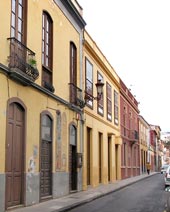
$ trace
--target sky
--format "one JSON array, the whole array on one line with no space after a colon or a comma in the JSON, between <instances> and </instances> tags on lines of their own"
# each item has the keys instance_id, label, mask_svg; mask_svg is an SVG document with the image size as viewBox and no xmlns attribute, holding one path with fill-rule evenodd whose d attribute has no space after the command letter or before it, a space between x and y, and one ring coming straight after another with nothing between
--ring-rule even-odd
<instances>
[{"instance_id":1,"label":"sky","mask_svg":"<svg viewBox=\"0 0 170 212\"><path fill-rule=\"evenodd\" d=\"M161 127L162 132L170 131L170 59L170 0L89 0L77 0L83 9L83 17L86 22L86 29L110 63L118 75L132 92L139 104L140 113L149 124L157 125Z\"/></svg>"}]
</instances>

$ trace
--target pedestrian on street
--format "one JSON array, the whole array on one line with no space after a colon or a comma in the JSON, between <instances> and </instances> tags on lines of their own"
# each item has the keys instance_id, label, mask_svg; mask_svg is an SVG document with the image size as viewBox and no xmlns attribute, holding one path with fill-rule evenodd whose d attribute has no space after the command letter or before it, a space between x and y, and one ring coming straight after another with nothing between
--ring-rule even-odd
<instances>
[{"instance_id":1,"label":"pedestrian on street","mask_svg":"<svg viewBox=\"0 0 170 212\"><path fill-rule=\"evenodd\" d=\"M146 167L148 175L150 174L151 165L148 161L146 164Z\"/></svg>"}]
</instances>

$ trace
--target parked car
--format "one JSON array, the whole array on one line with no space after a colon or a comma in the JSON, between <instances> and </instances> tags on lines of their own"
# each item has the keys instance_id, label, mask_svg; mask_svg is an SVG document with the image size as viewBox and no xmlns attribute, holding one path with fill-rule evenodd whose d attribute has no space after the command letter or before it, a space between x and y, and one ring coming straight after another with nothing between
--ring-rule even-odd
<instances>
[{"instance_id":1,"label":"parked car","mask_svg":"<svg viewBox=\"0 0 170 212\"><path fill-rule=\"evenodd\" d=\"M170 186L170 166L168 166L168 167L165 174L164 178L165 182L165 187L168 186Z\"/></svg>"},{"instance_id":2,"label":"parked car","mask_svg":"<svg viewBox=\"0 0 170 212\"><path fill-rule=\"evenodd\" d=\"M161 174L165 174L167 169L170 165L168 164L166 164L162 166L161 169Z\"/></svg>"}]
</instances>

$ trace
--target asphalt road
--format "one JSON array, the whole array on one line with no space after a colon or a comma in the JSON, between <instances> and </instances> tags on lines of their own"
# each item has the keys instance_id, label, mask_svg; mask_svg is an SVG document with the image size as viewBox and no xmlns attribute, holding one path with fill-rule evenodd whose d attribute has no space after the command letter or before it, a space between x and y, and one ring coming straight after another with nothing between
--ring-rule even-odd
<instances>
[{"instance_id":1,"label":"asphalt road","mask_svg":"<svg viewBox=\"0 0 170 212\"><path fill-rule=\"evenodd\" d=\"M164 212L166 211L167 199L169 195L170 197L170 192L165 191L163 175L161 174L157 174L150 177L117 191L103 197L95 200L86 204L75 208L71 210L68 211L72 212Z\"/></svg>"}]
</instances>

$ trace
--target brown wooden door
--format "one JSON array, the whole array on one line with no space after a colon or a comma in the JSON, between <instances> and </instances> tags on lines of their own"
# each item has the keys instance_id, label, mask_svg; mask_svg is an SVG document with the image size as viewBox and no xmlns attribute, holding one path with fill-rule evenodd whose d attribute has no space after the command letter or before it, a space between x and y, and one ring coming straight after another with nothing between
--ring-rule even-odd
<instances>
[{"instance_id":1,"label":"brown wooden door","mask_svg":"<svg viewBox=\"0 0 170 212\"><path fill-rule=\"evenodd\" d=\"M6 208L18 205L23 204L23 193L24 171L24 111L18 104L14 103L12 103L9 107L8 113L7 132L6 153L6 166L5 170L6 174Z\"/></svg>"},{"instance_id":2,"label":"brown wooden door","mask_svg":"<svg viewBox=\"0 0 170 212\"><path fill-rule=\"evenodd\" d=\"M77 190L77 152L76 148L77 150L76 146L70 145L70 164L69 162L70 166L70 190L73 191Z\"/></svg>"},{"instance_id":3,"label":"brown wooden door","mask_svg":"<svg viewBox=\"0 0 170 212\"><path fill-rule=\"evenodd\" d=\"M108 182L110 182L111 178L111 170L110 168L111 164L111 160L110 162L111 158L111 138L109 135L108 140Z\"/></svg>"},{"instance_id":4,"label":"brown wooden door","mask_svg":"<svg viewBox=\"0 0 170 212\"><path fill-rule=\"evenodd\" d=\"M90 176L91 174L90 169L91 167L90 168L91 156L90 158L91 154L90 156L91 147L91 143L90 139L91 129L89 128L87 128L87 185L90 185L91 181L90 183Z\"/></svg>"},{"instance_id":5,"label":"brown wooden door","mask_svg":"<svg viewBox=\"0 0 170 212\"><path fill-rule=\"evenodd\" d=\"M42 134L41 141L41 151L40 176L40 197L41 199L48 198L52 195L52 121L48 115L43 115L41 125L41 136Z\"/></svg>"},{"instance_id":6,"label":"brown wooden door","mask_svg":"<svg viewBox=\"0 0 170 212\"><path fill-rule=\"evenodd\" d=\"M69 177L70 179L69 178L70 186L70 191L77 190L77 130L75 126L74 125L70 125L70 138L69 155L69 171L70 173Z\"/></svg>"},{"instance_id":7,"label":"brown wooden door","mask_svg":"<svg viewBox=\"0 0 170 212\"><path fill-rule=\"evenodd\" d=\"M99 147L99 183L103 182L102 181L102 135L103 134L99 133L99 145L98 143Z\"/></svg>"}]
</instances>

